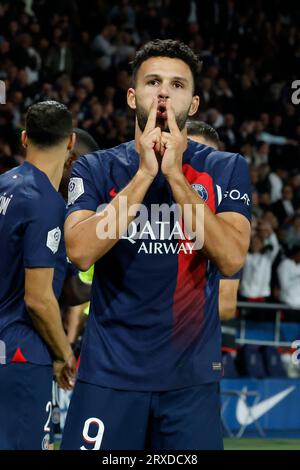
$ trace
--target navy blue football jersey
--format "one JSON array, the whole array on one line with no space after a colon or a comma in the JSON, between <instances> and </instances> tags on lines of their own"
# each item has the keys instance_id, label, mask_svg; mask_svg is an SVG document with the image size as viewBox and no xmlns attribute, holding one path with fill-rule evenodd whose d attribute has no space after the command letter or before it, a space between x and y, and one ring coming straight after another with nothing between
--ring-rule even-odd
<instances>
[{"instance_id":1,"label":"navy blue football jersey","mask_svg":"<svg viewBox=\"0 0 300 470\"><path fill-rule=\"evenodd\" d=\"M39 267L55 269L53 287L55 295L59 298L67 268L66 254L63 238L63 226L65 215L65 203L61 195L55 190L46 174L28 162L9 171L0 176L0 305L0 340L4 341L6 349L6 362L30 362L36 364L52 364L52 359L49 349L34 327L25 305L24 298L25 268L34 268Z\"/></svg>"},{"instance_id":2,"label":"navy blue football jersey","mask_svg":"<svg viewBox=\"0 0 300 470\"><path fill-rule=\"evenodd\" d=\"M208 261L201 250L194 250L190 242L177 236L174 229L176 222L172 218L164 220L163 212L153 221L152 209L154 205L173 206L175 202L169 185L160 171L147 191L143 203L150 217L142 222L135 219L129 226L128 230L109 252L96 262L92 288L91 308L84 338L78 378L86 382L111 388L141 391L163 391L188 387L219 380L222 374L221 353L221 337L218 306L219 273L211 262L208 270ZM195 189L213 213L238 212L250 220L251 208L250 181L247 163L241 155L221 152L189 140L188 147L183 155L183 172L190 185ZM135 149L135 145L132 141L110 149L97 151L82 157L75 163L69 187L68 215L75 211L86 210L96 211L108 202L131 181L139 166L139 156Z\"/></svg>"}]
</instances>

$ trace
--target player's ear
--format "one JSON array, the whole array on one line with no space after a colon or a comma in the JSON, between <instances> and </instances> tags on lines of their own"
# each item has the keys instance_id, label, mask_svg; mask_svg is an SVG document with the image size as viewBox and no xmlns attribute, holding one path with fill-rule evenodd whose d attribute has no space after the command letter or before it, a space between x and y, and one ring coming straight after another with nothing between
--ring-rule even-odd
<instances>
[{"instance_id":1,"label":"player's ear","mask_svg":"<svg viewBox=\"0 0 300 470\"><path fill-rule=\"evenodd\" d=\"M135 110L136 108L136 104L135 89L133 88L129 88L127 92L127 103L130 108Z\"/></svg>"},{"instance_id":2,"label":"player's ear","mask_svg":"<svg viewBox=\"0 0 300 470\"><path fill-rule=\"evenodd\" d=\"M76 160L76 154L72 152L70 152L70 155L66 161L65 165L65 169L69 170L73 164Z\"/></svg>"},{"instance_id":3,"label":"player's ear","mask_svg":"<svg viewBox=\"0 0 300 470\"><path fill-rule=\"evenodd\" d=\"M25 130L23 130L21 134L21 138L22 146L25 148L27 148L28 140L27 134Z\"/></svg>"},{"instance_id":4,"label":"player's ear","mask_svg":"<svg viewBox=\"0 0 300 470\"><path fill-rule=\"evenodd\" d=\"M70 136L69 139L67 148L69 151L73 149L75 145L76 141L76 133L73 132Z\"/></svg>"},{"instance_id":5,"label":"player's ear","mask_svg":"<svg viewBox=\"0 0 300 470\"><path fill-rule=\"evenodd\" d=\"M193 96L188 115L191 116L195 115L199 107L200 101L200 97L198 95L194 95L196 96Z\"/></svg>"}]
</instances>

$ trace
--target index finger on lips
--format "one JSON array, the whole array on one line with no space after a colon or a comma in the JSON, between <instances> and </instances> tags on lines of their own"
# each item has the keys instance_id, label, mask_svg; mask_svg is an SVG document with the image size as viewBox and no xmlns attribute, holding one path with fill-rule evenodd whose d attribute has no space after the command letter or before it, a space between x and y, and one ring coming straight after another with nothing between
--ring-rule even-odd
<instances>
[{"instance_id":1,"label":"index finger on lips","mask_svg":"<svg viewBox=\"0 0 300 470\"><path fill-rule=\"evenodd\" d=\"M157 113L158 101L156 97L154 97L153 100L150 110L146 126L144 132L149 132L155 129L156 125Z\"/></svg>"},{"instance_id":2,"label":"index finger on lips","mask_svg":"<svg viewBox=\"0 0 300 470\"><path fill-rule=\"evenodd\" d=\"M166 102L167 118L168 122L168 126L171 133L176 133L180 132L180 131L177 124L175 114L170 99L167 99Z\"/></svg>"}]
</instances>

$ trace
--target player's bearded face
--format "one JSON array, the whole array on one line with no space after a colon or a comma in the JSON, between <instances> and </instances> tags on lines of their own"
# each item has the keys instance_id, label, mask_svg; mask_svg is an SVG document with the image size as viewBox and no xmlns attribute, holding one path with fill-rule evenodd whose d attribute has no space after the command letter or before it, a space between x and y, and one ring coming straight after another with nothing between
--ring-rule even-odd
<instances>
[{"instance_id":1,"label":"player's bearded face","mask_svg":"<svg viewBox=\"0 0 300 470\"><path fill-rule=\"evenodd\" d=\"M138 124L141 131L143 132L145 128L148 119L149 113L149 109L147 110L139 101L136 96L136 115ZM157 118L156 126L160 127L162 131L170 132L168 125L167 116L166 112L164 110L165 104L165 100L160 100L158 108L160 109L160 104L161 102L161 113L159 110ZM189 108L190 110L190 104L186 109L179 112L175 112L176 121L179 129L182 130L184 127L188 118Z\"/></svg>"}]
</instances>

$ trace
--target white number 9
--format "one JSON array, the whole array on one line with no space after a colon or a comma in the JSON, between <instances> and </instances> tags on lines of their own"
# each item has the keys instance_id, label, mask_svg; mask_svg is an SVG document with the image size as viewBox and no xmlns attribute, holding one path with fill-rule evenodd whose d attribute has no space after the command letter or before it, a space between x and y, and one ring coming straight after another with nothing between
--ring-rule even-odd
<instances>
[{"instance_id":1,"label":"white number 9","mask_svg":"<svg viewBox=\"0 0 300 470\"><path fill-rule=\"evenodd\" d=\"M100 419L92 417L86 420L84 425L83 432L83 437L85 441L86 442L90 444L94 444L94 446L91 450L99 450L102 442L105 426L104 428L104 424ZM96 424L98 427L98 431L96 435L97 436L91 437L89 434L89 429L91 424ZM83 445L79 448L82 450L88 450L90 449L86 449Z\"/></svg>"}]
</instances>

